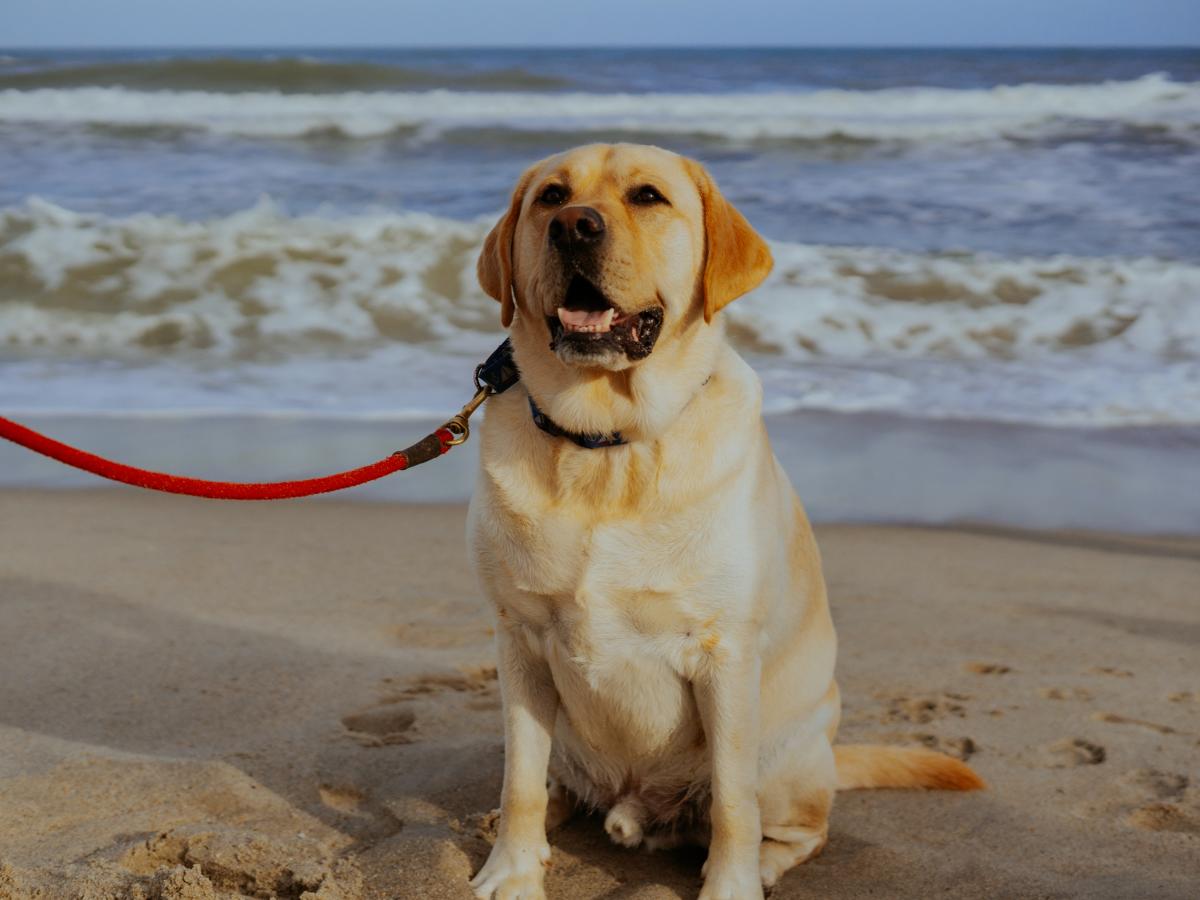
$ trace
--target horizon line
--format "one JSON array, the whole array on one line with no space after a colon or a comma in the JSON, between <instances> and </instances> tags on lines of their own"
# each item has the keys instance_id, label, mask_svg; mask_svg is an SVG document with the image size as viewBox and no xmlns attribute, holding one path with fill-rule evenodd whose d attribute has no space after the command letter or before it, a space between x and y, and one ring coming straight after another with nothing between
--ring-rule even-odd
<instances>
[{"instance_id":1,"label":"horizon line","mask_svg":"<svg viewBox=\"0 0 1200 900\"><path fill-rule=\"evenodd\" d=\"M797 43L786 44L766 43L689 43L673 44L643 43L557 44L553 46L512 43L469 43L463 44L432 42L416 44L380 44L361 42L333 44L309 43L144 43L122 44L115 43L77 44L43 43L0 44L0 51L45 50L272 50L281 49L338 50L508 50L541 51L596 50L1028 50L1032 49L1081 50L1200 50L1200 43L1151 43L1147 44L1079 43Z\"/></svg>"}]
</instances>

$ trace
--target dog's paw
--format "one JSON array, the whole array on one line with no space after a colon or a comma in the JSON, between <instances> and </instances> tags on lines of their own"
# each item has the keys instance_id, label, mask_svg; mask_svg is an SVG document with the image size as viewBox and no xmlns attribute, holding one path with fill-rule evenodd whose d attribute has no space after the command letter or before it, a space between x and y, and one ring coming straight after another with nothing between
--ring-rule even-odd
<instances>
[{"instance_id":1,"label":"dog's paw","mask_svg":"<svg viewBox=\"0 0 1200 900\"><path fill-rule=\"evenodd\" d=\"M775 836L792 838L788 840L764 839L760 847L759 855L760 877L765 888L772 888L788 870L818 855L824 847L827 839L827 830L823 828L813 831L804 828L784 827L771 830Z\"/></svg>"},{"instance_id":2,"label":"dog's paw","mask_svg":"<svg viewBox=\"0 0 1200 900\"><path fill-rule=\"evenodd\" d=\"M698 900L762 900L764 893L759 871L758 859L756 855L745 864L740 864L706 865L705 882Z\"/></svg>"},{"instance_id":3,"label":"dog's paw","mask_svg":"<svg viewBox=\"0 0 1200 900\"><path fill-rule=\"evenodd\" d=\"M792 865L791 853L787 852L787 848L765 841L760 854L760 879L765 890L774 887L782 876Z\"/></svg>"},{"instance_id":4,"label":"dog's paw","mask_svg":"<svg viewBox=\"0 0 1200 900\"><path fill-rule=\"evenodd\" d=\"M550 849L547 843L518 845L499 842L493 849L486 863L470 882L475 895L480 900L545 900L544 883L544 870L550 859Z\"/></svg>"}]
</instances>

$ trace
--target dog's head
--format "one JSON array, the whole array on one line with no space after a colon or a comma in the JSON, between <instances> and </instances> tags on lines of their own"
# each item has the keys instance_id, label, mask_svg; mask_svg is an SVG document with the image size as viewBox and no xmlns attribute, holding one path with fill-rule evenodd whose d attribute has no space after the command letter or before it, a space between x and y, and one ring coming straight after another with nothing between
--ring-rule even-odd
<instances>
[{"instance_id":1,"label":"dog's head","mask_svg":"<svg viewBox=\"0 0 1200 900\"><path fill-rule=\"evenodd\" d=\"M650 356L659 342L675 339L695 321L710 323L719 309L762 282L772 265L767 245L722 194L700 164L659 148L625 144L585 146L541 161L525 172L513 192L509 209L489 234L478 262L479 281L486 292L500 302L503 325L539 333L559 360L567 366L622 370Z\"/></svg>"}]
</instances>

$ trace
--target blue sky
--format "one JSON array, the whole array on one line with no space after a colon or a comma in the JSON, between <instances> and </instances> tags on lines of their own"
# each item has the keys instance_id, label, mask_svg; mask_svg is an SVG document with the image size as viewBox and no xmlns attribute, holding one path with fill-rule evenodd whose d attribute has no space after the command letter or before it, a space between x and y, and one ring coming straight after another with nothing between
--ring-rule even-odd
<instances>
[{"instance_id":1,"label":"blue sky","mask_svg":"<svg viewBox=\"0 0 1200 900\"><path fill-rule=\"evenodd\" d=\"M0 0L0 46L51 46L518 45L522 46L611 45L1200 45L1200 0L599 0L571 3L553 0L430 0L418 3L401 0Z\"/></svg>"}]
</instances>

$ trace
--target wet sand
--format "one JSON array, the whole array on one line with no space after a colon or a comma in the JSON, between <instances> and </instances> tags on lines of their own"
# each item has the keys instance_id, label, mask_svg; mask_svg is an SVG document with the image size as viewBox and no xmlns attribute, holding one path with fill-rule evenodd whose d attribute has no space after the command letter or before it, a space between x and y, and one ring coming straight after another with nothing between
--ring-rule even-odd
<instances>
[{"instance_id":1,"label":"wet sand","mask_svg":"<svg viewBox=\"0 0 1200 900\"><path fill-rule=\"evenodd\" d=\"M765 416L773 447L815 522L888 522L945 525L968 521L1038 529L1082 528L1145 534L1200 534L1200 467L1200 427L1174 425L1110 428L1071 427L807 410ZM16 419L53 437L102 455L147 468L222 480L274 480L309 477L370 463L436 429L457 407L438 418L336 418L295 415L192 416L20 414ZM355 500L428 503L466 502L478 467L478 443L470 441L416 475L386 478L355 490ZM95 488L95 478L0 441L0 488Z\"/></svg>"},{"instance_id":2,"label":"wet sand","mask_svg":"<svg viewBox=\"0 0 1200 900\"><path fill-rule=\"evenodd\" d=\"M465 881L486 856L500 786L502 741L489 618L464 561L464 507L337 502L239 506L115 491L5 491L0 500L0 898L130 898L188 900L261 896L334 900L471 897ZM785 877L771 897L1194 897L1200 866L1200 540L1080 533L826 525L818 528L840 638L845 740L926 744L969 759L991 786L985 793L854 792L839 796L826 853ZM649 855L609 845L597 820L583 817L551 835L550 898L690 898L699 891L702 853L688 850Z\"/></svg>"}]
</instances>

